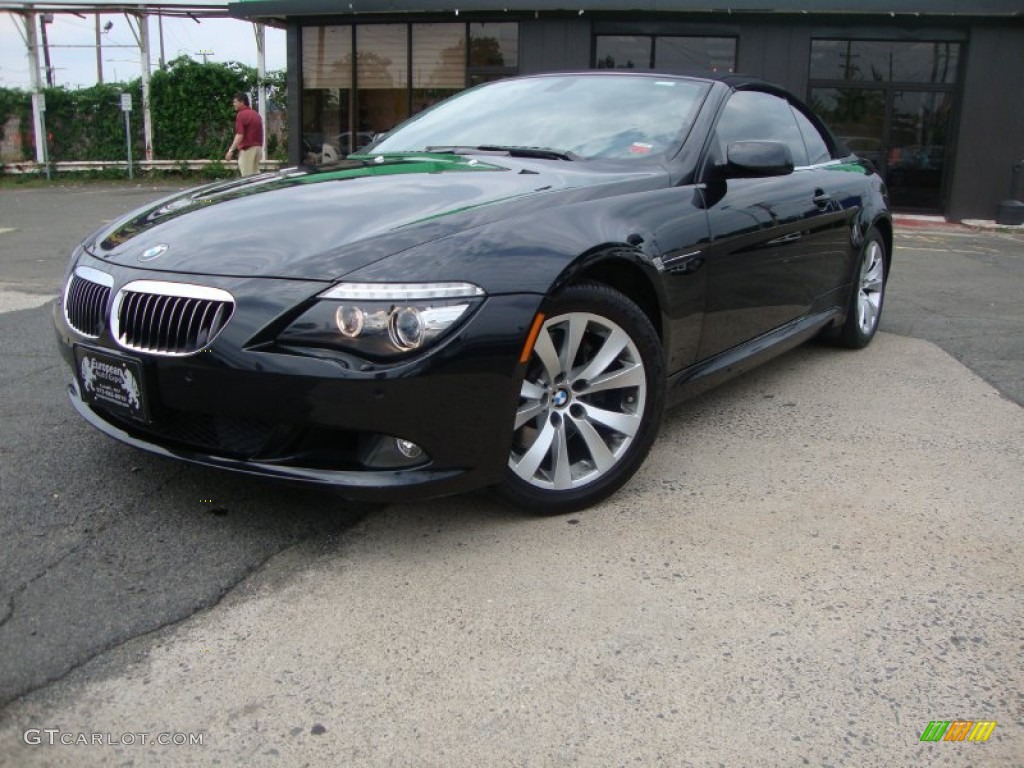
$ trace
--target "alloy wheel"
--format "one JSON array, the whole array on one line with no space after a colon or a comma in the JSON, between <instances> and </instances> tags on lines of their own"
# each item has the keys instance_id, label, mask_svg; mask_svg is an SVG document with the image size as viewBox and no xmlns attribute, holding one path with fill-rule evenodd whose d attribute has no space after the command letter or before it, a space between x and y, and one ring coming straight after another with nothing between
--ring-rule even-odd
<instances>
[{"instance_id":1,"label":"alloy wheel","mask_svg":"<svg viewBox=\"0 0 1024 768\"><path fill-rule=\"evenodd\" d=\"M884 257L882 248L878 241L871 240L867 243L861 265L860 280L857 309L859 326L862 333L866 335L872 334L879 319L884 288Z\"/></svg>"},{"instance_id":2,"label":"alloy wheel","mask_svg":"<svg viewBox=\"0 0 1024 768\"><path fill-rule=\"evenodd\" d=\"M637 345L624 329L608 318L585 312L573 312L550 318L543 324L528 362L515 421L513 446L509 461L510 468L522 480L536 488L559 491L583 487L605 476L623 458L640 429L647 395L647 373Z\"/></svg>"}]
</instances>

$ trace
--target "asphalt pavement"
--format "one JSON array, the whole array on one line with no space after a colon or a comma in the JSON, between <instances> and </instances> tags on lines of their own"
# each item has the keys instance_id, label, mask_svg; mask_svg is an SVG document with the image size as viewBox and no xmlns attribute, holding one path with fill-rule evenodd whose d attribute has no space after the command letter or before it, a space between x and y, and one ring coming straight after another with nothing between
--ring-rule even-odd
<instances>
[{"instance_id":1,"label":"asphalt pavement","mask_svg":"<svg viewBox=\"0 0 1024 768\"><path fill-rule=\"evenodd\" d=\"M647 466L625 490L597 508L568 518L532 519L499 506L484 495L378 508L183 466L122 447L85 426L66 403L48 308L73 244L110 217L169 191L141 186L0 190L0 549L0 765L300 765L797 765L1024 764L1024 677L1021 673L1024 405L1024 238L1014 234L901 229L880 337L862 353L809 345L670 414ZM32 728L78 733L174 732L203 733L204 745L35 746L24 742ZM998 720L985 745L921 745L917 739L929 719Z\"/></svg>"}]
</instances>

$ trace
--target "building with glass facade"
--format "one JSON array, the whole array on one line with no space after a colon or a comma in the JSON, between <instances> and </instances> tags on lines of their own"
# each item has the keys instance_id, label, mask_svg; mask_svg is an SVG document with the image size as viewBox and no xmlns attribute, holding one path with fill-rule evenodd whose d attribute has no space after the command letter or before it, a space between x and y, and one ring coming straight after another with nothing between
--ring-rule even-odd
<instances>
[{"instance_id":1,"label":"building with glass facade","mask_svg":"<svg viewBox=\"0 0 1024 768\"><path fill-rule=\"evenodd\" d=\"M994 217L999 202L1009 196L1013 163L1024 159L1024 0L803 0L777 8L764 0L707 4L684 0L513 0L440 0L241 0L228 6L233 16L283 26L288 32L289 150L291 162L322 163L351 152L418 111L468 86L516 74L597 68L655 69L698 73L739 72L777 82L805 98L851 148L874 161L887 180L896 210L944 214L953 219Z\"/></svg>"}]
</instances>

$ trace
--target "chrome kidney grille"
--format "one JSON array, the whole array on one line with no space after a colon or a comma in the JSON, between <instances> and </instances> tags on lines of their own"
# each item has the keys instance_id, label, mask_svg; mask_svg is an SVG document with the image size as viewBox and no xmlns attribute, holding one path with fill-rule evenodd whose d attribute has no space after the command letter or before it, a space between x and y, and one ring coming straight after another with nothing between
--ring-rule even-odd
<instances>
[{"instance_id":1,"label":"chrome kidney grille","mask_svg":"<svg viewBox=\"0 0 1024 768\"><path fill-rule=\"evenodd\" d=\"M180 356L196 353L209 345L223 329L233 313L235 299L227 292L219 289L189 284L141 280L129 283L118 291L111 314L113 336L119 345L128 349L157 355Z\"/></svg>"},{"instance_id":2,"label":"chrome kidney grille","mask_svg":"<svg viewBox=\"0 0 1024 768\"><path fill-rule=\"evenodd\" d=\"M86 267L79 267L74 272L66 285L63 306L65 319L73 329L85 336L96 338L100 335L113 284L111 275Z\"/></svg>"}]
</instances>

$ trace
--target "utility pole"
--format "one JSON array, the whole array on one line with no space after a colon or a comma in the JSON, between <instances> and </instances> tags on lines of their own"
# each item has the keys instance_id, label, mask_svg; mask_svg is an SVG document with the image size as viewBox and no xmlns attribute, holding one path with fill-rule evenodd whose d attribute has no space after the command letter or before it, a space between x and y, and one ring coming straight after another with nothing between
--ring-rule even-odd
<instances>
[{"instance_id":1,"label":"utility pole","mask_svg":"<svg viewBox=\"0 0 1024 768\"><path fill-rule=\"evenodd\" d=\"M145 158L148 162L153 160L153 131L150 108L150 72L148 15L143 13L138 15L139 35L142 69L142 88L143 118L145 142Z\"/></svg>"},{"instance_id":2,"label":"utility pole","mask_svg":"<svg viewBox=\"0 0 1024 768\"><path fill-rule=\"evenodd\" d=\"M142 101L144 140L144 156L146 161L153 161L153 129L150 108L150 61L148 19L148 14L144 12L132 13L125 11L124 15L139 48L142 80Z\"/></svg>"},{"instance_id":3,"label":"utility pole","mask_svg":"<svg viewBox=\"0 0 1024 768\"><path fill-rule=\"evenodd\" d=\"M196 55L203 57L203 61L204 65L207 64L207 58L214 55L214 51L210 50L201 50L196 52Z\"/></svg>"},{"instance_id":4,"label":"utility pole","mask_svg":"<svg viewBox=\"0 0 1024 768\"><path fill-rule=\"evenodd\" d=\"M29 11L20 14L23 20L24 30L19 29L25 43L27 52L32 93L33 123L36 163L43 164L47 161L45 126L43 116L39 70L36 13Z\"/></svg>"},{"instance_id":5,"label":"utility pole","mask_svg":"<svg viewBox=\"0 0 1024 768\"><path fill-rule=\"evenodd\" d=\"M267 89L264 83L266 77L265 56L265 25L257 22L254 27L257 49L257 79L258 109L263 127L263 142L261 150L261 156L264 162L267 158L267 137L268 133L267 114Z\"/></svg>"},{"instance_id":6,"label":"utility pole","mask_svg":"<svg viewBox=\"0 0 1024 768\"><path fill-rule=\"evenodd\" d=\"M47 24L52 23L54 19L53 13L44 13L40 15L41 38L43 47L46 78L47 86L51 88L54 87L53 76L53 70L51 64L47 33Z\"/></svg>"},{"instance_id":7,"label":"utility pole","mask_svg":"<svg viewBox=\"0 0 1024 768\"><path fill-rule=\"evenodd\" d=\"M103 85L102 48L101 37L100 14L95 14L95 26L96 56L97 80L99 84Z\"/></svg>"},{"instance_id":8,"label":"utility pole","mask_svg":"<svg viewBox=\"0 0 1024 768\"><path fill-rule=\"evenodd\" d=\"M165 58L164 41L164 37L162 19L162 15L158 13L157 15L158 19L159 40L160 48L160 55L159 60L161 69L164 69L166 65Z\"/></svg>"}]
</instances>

